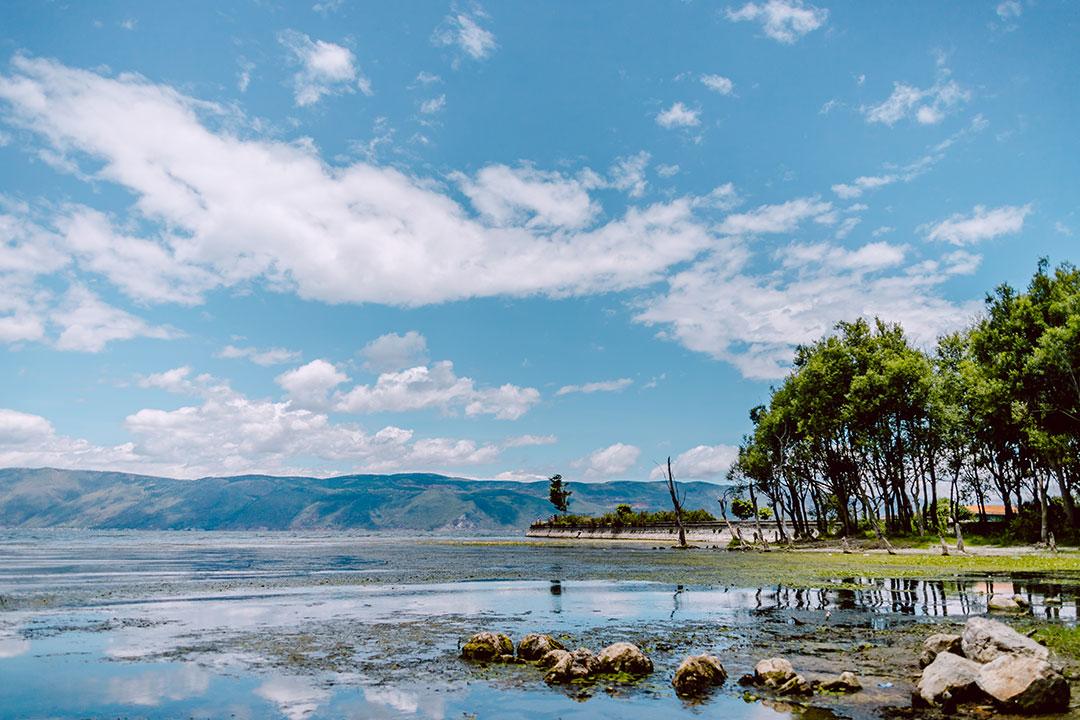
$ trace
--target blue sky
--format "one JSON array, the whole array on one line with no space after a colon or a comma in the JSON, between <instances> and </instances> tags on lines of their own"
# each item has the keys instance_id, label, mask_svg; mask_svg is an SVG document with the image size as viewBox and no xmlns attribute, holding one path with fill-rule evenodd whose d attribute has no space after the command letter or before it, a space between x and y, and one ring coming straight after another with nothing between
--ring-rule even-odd
<instances>
[{"instance_id":1,"label":"blue sky","mask_svg":"<svg viewBox=\"0 0 1080 720\"><path fill-rule=\"evenodd\" d=\"M173 475L429 470L479 478L645 479L671 454L679 477L721 481L754 406L784 374L794 345L817 338L839 320L874 315L899 321L922 347L977 316L983 294L999 282L1024 283L1039 259L1078 260L1080 6L1066 2L865 3L807 2L367 3L321 0L311 3L185 4L6 2L0 37L0 466L60 466Z\"/></svg>"}]
</instances>

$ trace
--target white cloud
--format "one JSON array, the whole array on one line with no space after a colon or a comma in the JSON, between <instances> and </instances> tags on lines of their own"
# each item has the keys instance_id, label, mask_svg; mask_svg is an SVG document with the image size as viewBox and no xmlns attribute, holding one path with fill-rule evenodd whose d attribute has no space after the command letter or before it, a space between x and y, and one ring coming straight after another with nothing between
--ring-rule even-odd
<instances>
[{"instance_id":1,"label":"white cloud","mask_svg":"<svg viewBox=\"0 0 1080 720\"><path fill-rule=\"evenodd\" d=\"M197 101L132 74L109 78L44 60L15 57L11 75L0 76L0 98L9 121L33 132L64 158L87 159L95 168L93 181L118 184L136 198L123 227L143 227L146 243L103 243L88 255L129 292L151 301L196 299L207 284L226 287L261 281L275 291L294 291L303 298L335 302L376 302L408 306L485 296L542 294L563 296L633 288L656 281L670 265L689 260L713 241L688 197L626 210L621 216L584 231L599 214L587 179L496 166L465 181L485 222L480 222L433 181L363 162L331 168L309 146L245 138L207 126L218 118L243 123L223 107ZM122 272L140 252L155 257L156 288ZM512 189L504 190L493 180L508 180ZM130 234L113 232L114 237L131 240Z\"/></svg>"},{"instance_id":2,"label":"white cloud","mask_svg":"<svg viewBox=\"0 0 1080 720\"><path fill-rule=\"evenodd\" d=\"M323 409L327 407L330 393L350 378L332 364L322 359L316 359L304 365L281 374L274 381L286 391L291 402L297 407L311 409Z\"/></svg>"},{"instance_id":3,"label":"white cloud","mask_svg":"<svg viewBox=\"0 0 1080 720\"><path fill-rule=\"evenodd\" d=\"M428 360L428 352L426 338L416 331L409 331L404 334L389 333L381 336L370 342L359 351L359 355L365 359L365 368L379 373L404 369L425 364Z\"/></svg>"},{"instance_id":4,"label":"white cloud","mask_svg":"<svg viewBox=\"0 0 1080 720\"><path fill-rule=\"evenodd\" d=\"M905 265L906 248L877 241L852 250L824 243L793 244L776 252L780 268L750 271L752 255L746 246L733 239L731 243L671 277L667 291L643 304L636 321L660 327L660 336L734 365L745 377L761 379L780 378L787 372L796 344L812 342L831 330L837 321L878 316L889 322L901 322L909 336L920 346L930 347L940 334L966 325L981 307L978 302L954 303L939 297L938 288L952 276L969 272L976 259L967 254Z\"/></svg>"},{"instance_id":5,"label":"white cloud","mask_svg":"<svg viewBox=\"0 0 1080 720\"><path fill-rule=\"evenodd\" d=\"M1060 221L1056 221L1054 225L1054 229L1056 233L1066 236L1071 236L1073 233L1072 229L1064 223Z\"/></svg>"},{"instance_id":6,"label":"white cloud","mask_svg":"<svg viewBox=\"0 0 1080 720\"><path fill-rule=\"evenodd\" d=\"M1018 0L1004 0L996 6L996 13L1001 20L1009 20L1017 18L1021 16L1024 8Z\"/></svg>"},{"instance_id":7,"label":"white cloud","mask_svg":"<svg viewBox=\"0 0 1080 720\"><path fill-rule=\"evenodd\" d=\"M862 176L857 178L849 184L839 184L833 185L831 189L840 197L844 199L849 199L860 197L865 191L879 188L893 183L900 179L897 175L888 174L880 176Z\"/></svg>"},{"instance_id":8,"label":"white cloud","mask_svg":"<svg viewBox=\"0 0 1080 720\"><path fill-rule=\"evenodd\" d=\"M672 471L677 481L682 479L699 480L713 480L722 479L727 471L738 457L738 447L722 444L713 446L699 445L690 449L674 458L672 462ZM650 479L666 479L666 467L655 467L650 474Z\"/></svg>"},{"instance_id":9,"label":"white cloud","mask_svg":"<svg viewBox=\"0 0 1080 720\"><path fill-rule=\"evenodd\" d=\"M621 443L617 443L607 447L597 450L589 455L574 462L572 466L583 468L585 477L592 479L602 479L623 476L636 464L641 452L639 448L635 446Z\"/></svg>"},{"instance_id":10,"label":"white cloud","mask_svg":"<svg viewBox=\"0 0 1080 720\"><path fill-rule=\"evenodd\" d=\"M1025 217L1033 211L1030 203L1022 206L1004 206L992 209L981 206L974 206L971 215L955 214L938 223L921 226L920 230L926 234L927 239L945 242L959 246L974 244L1006 234L1016 234L1022 230Z\"/></svg>"},{"instance_id":11,"label":"white cloud","mask_svg":"<svg viewBox=\"0 0 1080 720\"><path fill-rule=\"evenodd\" d=\"M793 231L804 221L810 219L821 222L827 222L831 219L832 204L815 198L798 198L781 204L771 205L763 205L745 213L728 215L718 227L719 232L729 235L784 233Z\"/></svg>"},{"instance_id":12,"label":"white cloud","mask_svg":"<svg viewBox=\"0 0 1080 720\"><path fill-rule=\"evenodd\" d=\"M230 344L225 346L218 354L219 357L230 359L247 359L256 364L263 366L279 365L298 361L302 356L301 352L278 347L263 349L252 347L235 346Z\"/></svg>"},{"instance_id":13,"label":"white cloud","mask_svg":"<svg viewBox=\"0 0 1080 720\"><path fill-rule=\"evenodd\" d=\"M680 167L678 164L661 164L656 167L657 173L662 177L669 178L679 173Z\"/></svg>"},{"instance_id":14,"label":"white cloud","mask_svg":"<svg viewBox=\"0 0 1080 720\"><path fill-rule=\"evenodd\" d=\"M328 95L353 92L357 88L366 95L372 95L370 81L359 72L353 52L348 48L322 40L313 40L306 34L292 30L286 30L279 34L279 40L290 52L292 61L300 67L293 77L294 99L297 106L303 107L315 104Z\"/></svg>"},{"instance_id":15,"label":"white cloud","mask_svg":"<svg viewBox=\"0 0 1080 720\"><path fill-rule=\"evenodd\" d=\"M895 82L893 91L888 98L876 105L862 107L861 110L868 123L880 123L891 127L904 118L913 117L919 124L937 124L950 112L971 99L971 93L953 80L947 78L946 72L932 87L923 89L901 82Z\"/></svg>"},{"instance_id":16,"label":"white cloud","mask_svg":"<svg viewBox=\"0 0 1080 720\"><path fill-rule=\"evenodd\" d=\"M700 81L709 89L722 95L731 95L734 90L734 86L733 81L726 77L716 74L705 74L700 77Z\"/></svg>"},{"instance_id":17,"label":"white cloud","mask_svg":"<svg viewBox=\"0 0 1080 720\"><path fill-rule=\"evenodd\" d=\"M344 6L344 0L321 0L312 5L312 10L324 16L324 17L337 12Z\"/></svg>"},{"instance_id":18,"label":"white cloud","mask_svg":"<svg viewBox=\"0 0 1080 720\"><path fill-rule=\"evenodd\" d=\"M768 0L762 3L749 2L737 10L730 8L726 11L726 17L732 22L751 21L758 22L767 36L783 44L792 44L802 37L824 25L828 17L828 10L809 5L800 0Z\"/></svg>"},{"instance_id":19,"label":"white cloud","mask_svg":"<svg viewBox=\"0 0 1080 720\"><path fill-rule=\"evenodd\" d=\"M60 304L50 313L49 320L61 330L55 344L58 349L96 353L101 351L111 341L144 337L162 339L171 339L179 336L178 332L170 328L150 325L140 318L106 303L85 287L76 285L69 288Z\"/></svg>"},{"instance_id":20,"label":"white cloud","mask_svg":"<svg viewBox=\"0 0 1080 720\"><path fill-rule=\"evenodd\" d=\"M420 110L421 114L435 114L442 111L445 107L446 103L446 96L444 94L438 96L427 100L421 103Z\"/></svg>"},{"instance_id":21,"label":"white cloud","mask_svg":"<svg viewBox=\"0 0 1080 720\"><path fill-rule=\"evenodd\" d=\"M687 107L681 102L675 102L671 107L659 113L656 117L657 124L664 128L691 127L700 125L699 111Z\"/></svg>"},{"instance_id":22,"label":"white cloud","mask_svg":"<svg viewBox=\"0 0 1080 720\"><path fill-rule=\"evenodd\" d=\"M634 381L629 378L621 378L614 380L592 382L579 385L567 385L560 388L555 394L559 396L576 393L589 394L600 392L619 392L630 386Z\"/></svg>"},{"instance_id":23,"label":"white cloud","mask_svg":"<svg viewBox=\"0 0 1080 720\"><path fill-rule=\"evenodd\" d=\"M610 186L616 189L627 192L631 198L637 198L643 196L647 188L645 173L651 156L645 150L634 155L618 158L609 171L610 177Z\"/></svg>"},{"instance_id":24,"label":"white cloud","mask_svg":"<svg viewBox=\"0 0 1080 720\"><path fill-rule=\"evenodd\" d=\"M502 447L507 448L548 445L555 444L558 440L556 435L533 435L529 434L508 438L501 443Z\"/></svg>"},{"instance_id":25,"label":"white cloud","mask_svg":"<svg viewBox=\"0 0 1080 720\"><path fill-rule=\"evenodd\" d=\"M590 224L600 211L599 205L591 199L588 192L589 184L579 179L567 178L558 173L538 171L530 167L513 168L503 165L492 165L484 168L473 178L458 174L453 175L463 192L486 220L494 226L503 227L523 224L529 227L552 228L580 228Z\"/></svg>"},{"instance_id":26,"label":"white cloud","mask_svg":"<svg viewBox=\"0 0 1080 720\"><path fill-rule=\"evenodd\" d=\"M497 46L494 34L480 24L488 18L481 9L470 13L461 11L453 12L445 17L442 23L435 31L431 41L438 46L455 46L474 60L482 60L490 56Z\"/></svg>"},{"instance_id":27,"label":"white cloud","mask_svg":"<svg viewBox=\"0 0 1080 720\"><path fill-rule=\"evenodd\" d=\"M479 387L471 378L457 376L450 361L435 362L429 366L420 366L380 374L373 385L364 384L338 390L349 378L330 363L320 359L280 375L275 381L286 391L294 406L317 410L332 410L343 413L362 414L438 409L448 414L461 410L467 416L491 415L498 419L514 420L525 414L541 398L537 389L506 384L495 387Z\"/></svg>"}]
</instances>

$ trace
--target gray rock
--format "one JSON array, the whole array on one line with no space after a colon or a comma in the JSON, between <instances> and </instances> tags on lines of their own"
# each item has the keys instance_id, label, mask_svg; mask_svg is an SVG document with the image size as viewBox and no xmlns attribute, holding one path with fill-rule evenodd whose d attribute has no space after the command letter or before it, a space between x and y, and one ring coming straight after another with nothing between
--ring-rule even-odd
<instances>
[{"instance_id":1,"label":"gray rock","mask_svg":"<svg viewBox=\"0 0 1080 720\"><path fill-rule=\"evenodd\" d=\"M556 649L548 652L537 661L537 665L542 668L550 668L554 666L565 657L570 657L570 652L564 649Z\"/></svg>"},{"instance_id":2,"label":"gray rock","mask_svg":"<svg viewBox=\"0 0 1080 720\"><path fill-rule=\"evenodd\" d=\"M803 676L799 674L795 674L784 683L777 688L778 695L813 695L813 689Z\"/></svg>"},{"instance_id":3,"label":"gray rock","mask_svg":"<svg viewBox=\"0 0 1080 720\"><path fill-rule=\"evenodd\" d=\"M572 652L558 651L566 654L561 654L545 676L545 681L549 684L563 684L578 680L587 679L597 674L599 667L596 657L589 649L580 648Z\"/></svg>"},{"instance_id":4,"label":"gray rock","mask_svg":"<svg viewBox=\"0 0 1080 720\"><path fill-rule=\"evenodd\" d=\"M565 649L563 645L549 635L545 634L532 633L527 635L519 642L517 652L520 659L528 661L537 661L544 657L548 652L558 649Z\"/></svg>"},{"instance_id":5,"label":"gray rock","mask_svg":"<svg viewBox=\"0 0 1080 720\"><path fill-rule=\"evenodd\" d=\"M723 684L727 677L727 673L719 659L712 655L705 654L688 657L682 661L676 670L672 682L677 694L684 697L699 697L709 692L712 688Z\"/></svg>"},{"instance_id":6,"label":"gray rock","mask_svg":"<svg viewBox=\"0 0 1080 720\"><path fill-rule=\"evenodd\" d=\"M514 649L513 642L507 635L490 632L481 632L472 636L463 646L461 652L461 657L468 660L483 662L500 661L501 656L513 655Z\"/></svg>"},{"instance_id":7,"label":"gray rock","mask_svg":"<svg viewBox=\"0 0 1080 720\"><path fill-rule=\"evenodd\" d=\"M938 633L927 637L923 644L923 650L920 656L919 665L923 668L932 663L939 653L948 652L958 655L963 656L962 639L960 635Z\"/></svg>"},{"instance_id":8,"label":"gray rock","mask_svg":"<svg viewBox=\"0 0 1080 720\"><path fill-rule=\"evenodd\" d=\"M755 682L770 687L779 687L786 683L796 675L790 662L783 658L775 657L759 661L756 665L754 671Z\"/></svg>"},{"instance_id":9,"label":"gray rock","mask_svg":"<svg viewBox=\"0 0 1080 720\"><path fill-rule=\"evenodd\" d=\"M978 696L977 680L981 667L978 663L951 653L941 653L925 668L917 685L916 698L928 705L949 706L960 700L972 699Z\"/></svg>"},{"instance_id":10,"label":"gray rock","mask_svg":"<svg viewBox=\"0 0 1080 720\"><path fill-rule=\"evenodd\" d=\"M820 683L819 687L823 690L830 692L850 693L858 691L862 689L862 685L855 674L851 672L843 672L836 678L824 681Z\"/></svg>"},{"instance_id":11,"label":"gray rock","mask_svg":"<svg viewBox=\"0 0 1080 720\"><path fill-rule=\"evenodd\" d=\"M1017 595L1010 596L994 595L988 599L987 607L990 612L1010 612L1014 613L1025 612L1030 606L1030 604L1024 597Z\"/></svg>"},{"instance_id":12,"label":"gray rock","mask_svg":"<svg viewBox=\"0 0 1080 720\"><path fill-rule=\"evenodd\" d=\"M1006 711L1027 714L1063 712L1069 708L1070 690L1067 680L1045 660L1025 655L1003 655L981 667L977 679L978 687Z\"/></svg>"},{"instance_id":13,"label":"gray rock","mask_svg":"<svg viewBox=\"0 0 1080 720\"><path fill-rule=\"evenodd\" d=\"M1047 648L998 621L980 617L972 617L967 621L962 636L962 648L965 656L977 662L983 663L990 662L1003 655L1018 654L1046 660L1049 654Z\"/></svg>"},{"instance_id":14,"label":"gray rock","mask_svg":"<svg viewBox=\"0 0 1080 720\"><path fill-rule=\"evenodd\" d=\"M635 676L642 676L650 674L653 670L653 663L638 646L627 642L617 642L600 651L596 657L600 673L623 673Z\"/></svg>"}]
</instances>

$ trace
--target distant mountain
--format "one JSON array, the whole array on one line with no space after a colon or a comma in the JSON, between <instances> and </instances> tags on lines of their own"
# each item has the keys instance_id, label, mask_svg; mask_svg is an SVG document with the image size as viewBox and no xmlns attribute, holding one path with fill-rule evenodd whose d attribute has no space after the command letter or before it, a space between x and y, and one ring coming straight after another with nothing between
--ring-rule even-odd
<instances>
[{"instance_id":1,"label":"distant mountain","mask_svg":"<svg viewBox=\"0 0 1080 720\"><path fill-rule=\"evenodd\" d=\"M253 475L184 480L111 472L10 468L0 470L0 527L66 527L108 529L187 529L224 530L350 528L370 530L475 531L516 531L526 528L533 520L552 515L546 482L524 483L470 480L431 474L360 475L324 478ZM671 508L666 484L658 482L612 482L604 483L570 483L572 512L590 514L609 511L620 503L651 510ZM687 509L700 508L716 511L719 488L706 482L681 483Z\"/></svg>"}]
</instances>

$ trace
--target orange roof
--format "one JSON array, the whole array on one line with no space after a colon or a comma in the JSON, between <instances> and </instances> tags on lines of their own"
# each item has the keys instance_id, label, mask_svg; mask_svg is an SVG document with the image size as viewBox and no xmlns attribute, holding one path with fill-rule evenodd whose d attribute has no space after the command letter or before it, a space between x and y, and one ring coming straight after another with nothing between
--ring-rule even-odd
<instances>
[{"instance_id":1,"label":"orange roof","mask_svg":"<svg viewBox=\"0 0 1080 720\"><path fill-rule=\"evenodd\" d=\"M1005 509L1003 504L987 504L985 507L985 511L988 516L1005 516ZM967 505L965 508L975 515L979 513L979 505Z\"/></svg>"}]
</instances>

